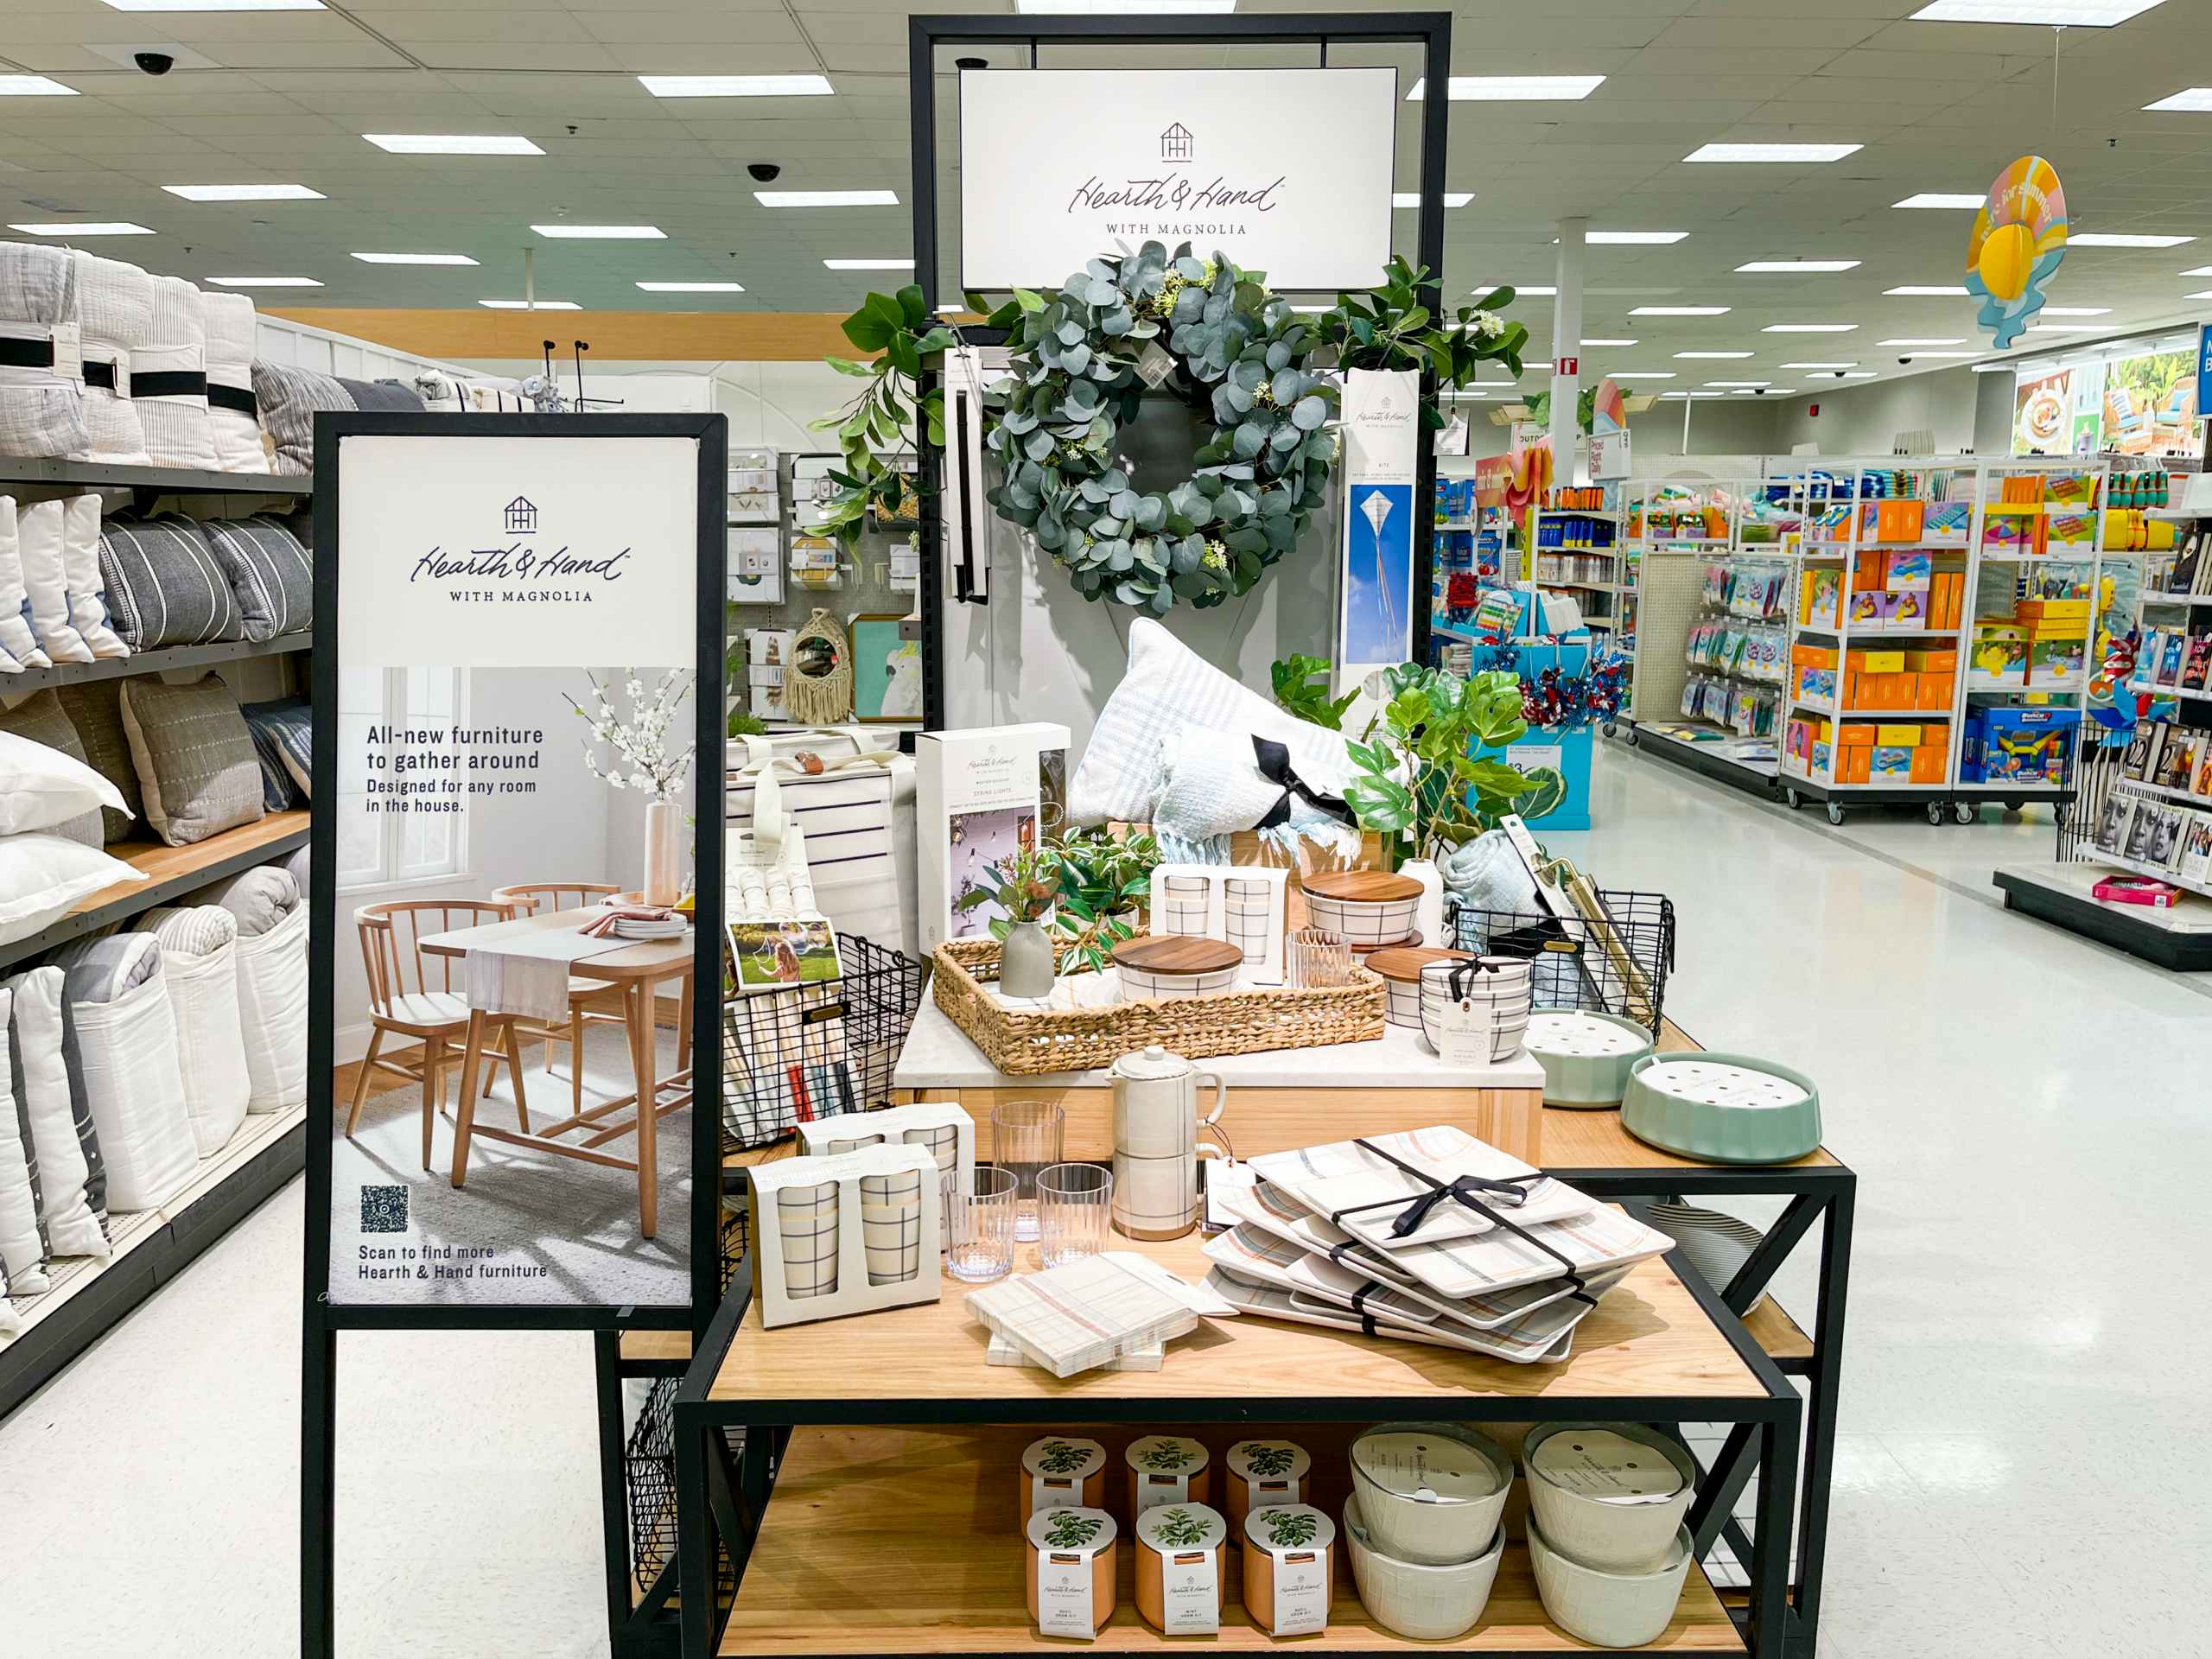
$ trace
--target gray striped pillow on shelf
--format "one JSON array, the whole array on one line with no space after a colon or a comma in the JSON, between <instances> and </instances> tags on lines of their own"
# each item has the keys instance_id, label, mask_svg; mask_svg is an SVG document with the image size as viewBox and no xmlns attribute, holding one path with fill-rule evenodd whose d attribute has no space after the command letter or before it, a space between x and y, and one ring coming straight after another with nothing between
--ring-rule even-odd
<instances>
[{"instance_id":1,"label":"gray striped pillow on shelf","mask_svg":"<svg viewBox=\"0 0 2212 1659\"><path fill-rule=\"evenodd\" d=\"M169 685L149 679L125 680L120 701L124 724L141 782L146 820L159 838L171 846L187 845L264 817L262 777L253 742L228 685L212 673L188 685Z\"/></svg>"},{"instance_id":2,"label":"gray striped pillow on shelf","mask_svg":"<svg viewBox=\"0 0 2212 1659\"><path fill-rule=\"evenodd\" d=\"M246 639L256 642L307 630L312 625L313 560L281 518L258 514L244 519L213 519L202 523L208 543L227 575L238 601Z\"/></svg>"},{"instance_id":3,"label":"gray striped pillow on shelf","mask_svg":"<svg viewBox=\"0 0 2212 1659\"><path fill-rule=\"evenodd\" d=\"M241 706L241 713L252 736L262 771L264 809L270 811L284 810L307 801L311 774L311 711L308 699L295 697Z\"/></svg>"},{"instance_id":4,"label":"gray striped pillow on shelf","mask_svg":"<svg viewBox=\"0 0 2212 1659\"><path fill-rule=\"evenodd\" d=\"M245 639L244 619L232 580L200 523L180 515L164 514L149 520L109 518L103 523L99 562L106 601L116 631L135 652Z\"/></svg>"},{"instance_id":5,"label":"gray striped pillow on shelf","mask_svg":"<svg viewBox=\"0 0 2212 1659\"><path fill-rule=\"evenodd\" d=\"M238 920L227 909L213 905L182 907L162 907L149 912L137 925L139 931L153 934L164 950L193 957L208 956L233 942L238 936Z\"/></svg>"}]
</instances>

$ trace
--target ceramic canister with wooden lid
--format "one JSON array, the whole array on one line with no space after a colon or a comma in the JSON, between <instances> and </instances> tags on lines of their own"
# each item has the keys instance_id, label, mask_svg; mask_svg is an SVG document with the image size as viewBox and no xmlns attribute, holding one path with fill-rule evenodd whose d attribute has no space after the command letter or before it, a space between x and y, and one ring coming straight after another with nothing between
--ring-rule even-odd
<instances>
[{"instance_id":1,"label":"ceramic canister with wooden lid","mask_svg":"<svg viewBox=\"0 0 2212 1659\"><path fill-rule=\"evenodd\" d=\"M1032 1516L1050 1507L1105 1508L1107 1459L1103 1446L1096 1440L1071 1436L1048 1435L1031 1443L1021 1453L1018 1493L1017 1527L1024 1527Z\"/></svg>"},{"instance_id":2,"label":"ceramic canister with wooden lid","mask_svg":"<svg viewBox=\"0 0 2212 1659\"><path fill-rule=\"evenodd\" d=\"M1102 1510L1087 1507L1052 1507L1030 1516L1026 1530L1027 1608L1039 1634L1091 1640L1109 1622L1116 1607L1117 1528L1113 1517Z\"/></svg>"},{"instance_id":3,"label":"ceramic canister with wooden lid","mask_svg":"<svg viewBox=\"0 0 2212 1659\"><path fill-rule=\"evenodd\" d=\"M1309 1504L1268 1505L1251 1511L1244 1524L1242 1545L1242 1600L1255 1625L1274 1637L1324 1631L1328 1626L1333 1582L1336 1528L1326 1514Z\"/></svg>"},{"instance_id":4,"label":"ceramic canister with wooden lid","mask_svg":"<svg viewBox=\"0 0 2212 1659\"><path fill-rule=\"evenodd\" d=\"M1246 1440L1230 1446L1224 1455L1224 1508L1233 1533L1241 1537L1244 1521L1253 1509L1276 1504L1304 1503L1309 1497L1311 1459L1302 1447L1283 1440Z\"/></svg>"},{"instance_id":5,"label":"ceramic canister with wooden lid","mask_svg":"<svg viewBox=\"0 0 2212 1659\"><path fill-rule=\"evenodd\" d=\"M1357 952L1408 941L1416 934L1416 914L1424 889L1415 878L1372 870L1351 870L1321 873L1302 878L1300 885L1311 920L1345 938Z\"/></svg>"},{"instance_id":6,"label":"ceramic canister with wooden lid","mask_svg":"<svg viewBox=\"0 0 2212 1659\"><path fill-rule=\"evenodd\" d=\"M1188 1503L1208 1503L1212 1499L1210 1460L1206 1447L1195 1440L1178 1435L1150 1435L1132 1442L1123 1455L1128 1472L1128 1513L1133 1522L1149 1509L1163 1504Z\"/></svg>"},{"instance_id":7,"label":"ceramic canister with wooden lid","mask_svg":"<svg viewBox=\"0 0 2212 1659\"><path fill-rule=\"evenodd\" d=\"M1136 1538L1135 1596L1140 1612L1149 1624L1166 1635L1217 1633L1226 1598L1227 1523L1217 1511L1202 1503L1173 1503L1152 1508L1140 1516L1133 1529Z\"/></svg>"}]
</instances>

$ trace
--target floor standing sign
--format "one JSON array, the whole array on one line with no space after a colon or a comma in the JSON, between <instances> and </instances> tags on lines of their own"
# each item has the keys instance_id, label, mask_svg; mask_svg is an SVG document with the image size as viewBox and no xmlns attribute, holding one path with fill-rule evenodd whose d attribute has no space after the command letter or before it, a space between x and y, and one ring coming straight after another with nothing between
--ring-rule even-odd
<instances>
[{"instance_id":1,"label":"floor standing sign","mask_svg":"<svg viewBox=\"0 0 2212 1659\"><path fill-rule=\"evenodd\" d=\"M690 829L721 823L725 418L720 416L334 415L318 417L302 1532L303 1653L330 1653L335 1332L347 1328L699 1328L718 1299L719 1112L693 1103L719 1102L721 837ZM693 926L605 922L611 908L696 893Z\"/></svg>"}]
</instances>

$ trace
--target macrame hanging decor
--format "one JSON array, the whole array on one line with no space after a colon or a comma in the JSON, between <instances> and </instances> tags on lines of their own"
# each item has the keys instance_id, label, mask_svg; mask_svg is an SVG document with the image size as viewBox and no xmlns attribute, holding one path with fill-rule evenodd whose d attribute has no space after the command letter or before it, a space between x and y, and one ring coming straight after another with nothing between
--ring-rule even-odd
<instances>
[{"instance_id":1,"label":"macrame hanging decor","mask_svg":"<svg viewBox=\"0 0 2212 1659\"><path fill-rule=\"evenodd\" d=\"M845 632L826 609L817 607L793 635L792 660L785 670L785 709L792 721L805 725L832 725L849 720L852 708L853 685L849 645Z\"/></svg>"}]
</instances>

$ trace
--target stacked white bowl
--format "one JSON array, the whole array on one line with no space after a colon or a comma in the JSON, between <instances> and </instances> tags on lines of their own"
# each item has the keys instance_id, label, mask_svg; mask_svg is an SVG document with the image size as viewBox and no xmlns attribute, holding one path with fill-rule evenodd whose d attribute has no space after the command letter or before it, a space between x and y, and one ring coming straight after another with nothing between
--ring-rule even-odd
<instances>
[{"instance_id":1,"label":"stacked white bowl","mask_svg":"<svg viewBox=\"0 0 2212 1659\"><path fill-rule=\"evenodd\" d=\"M1571 1634L1599 1646L1637 1648L1657 1639L1674 1615L1693 1553L1684 1519L1695 1491L1696 1466L1685 1447L1640 1423L1567 1423L1538 1427L1529 1433L1522 1451L1529 1497L1528 1541L1540 1596L1550 1618Z\"/></svg>"},{"instance_id":2,"label":"stacked white bowl","mask_svg":"<svg viewBox=\"0 0 2212 1659\"><path fill-rule=\"evenodd\" d=\"M1354 1490L1344 1510L1344 1529L1358 1593L1371 1618L1393 1632L1418 1640L1446 1640L1465 1633L1481 1618L1498 1569L1505 1541L1500 1520L1514 1474L1508 1454L1484 1437L1458 1425L1433 1422L1382 1424L1361 1435L1350 1450Z\"/></svg>"},{"instance_id":3,"label":"stacked white bowl","mask_svg":"<svg viewBox=\"0 0 2212 1659\"><path fill-rule=\"evenodd\" d=\"M1487 1028L1490 1035L1490 1058L1493 1062L1507 1060L1519 1049L1528 1027L1532 1003L1532 964L1525 958L1490 956L1478 957L1471 963L1436 963L1423 969L1420 981L1421 1031L1425 1045L1440 1053L1440 1035L1444 1011L1448 1004L1465 1004L1468 1014Z\"/></svg>"}]
</instances>

